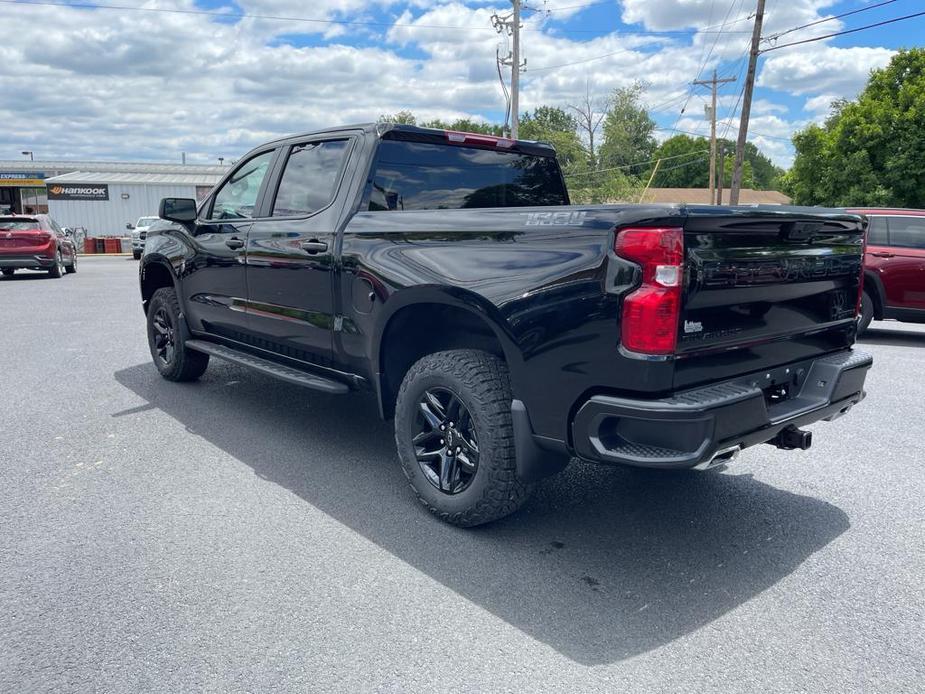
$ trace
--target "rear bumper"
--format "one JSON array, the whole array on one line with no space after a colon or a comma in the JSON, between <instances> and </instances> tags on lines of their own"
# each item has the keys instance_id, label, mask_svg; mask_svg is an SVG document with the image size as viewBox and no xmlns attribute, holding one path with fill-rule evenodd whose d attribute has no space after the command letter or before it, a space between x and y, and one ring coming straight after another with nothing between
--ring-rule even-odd
<instances>
[{"instance_id":1,"label":"rear bumper","mask_svg":"<svg viewBox=\"0 0 925 694\"><path fill-rule=\"evenodd\" d=\"M783 366L701 388L678 393L671 397L657 400L639 400L601 395L591 397L578 409L572 425L572 440L576 456L594 462L665 468L689 468L708 463L720 452L743 448L771 440L786 428L839 417L864 398L863 384L873 359L864 352L848 350L814 359ZM772 401L765 396L771 388L788 388L788 397Z\"/></svg>"},{"instance_id":2,"label":"rear bumper","mask_svg":"<svg viewBox=\"0 0 925 694\"><path fill-rule=\"evenodd\" d=\"M45 269L53 267L56 262L55 257L47 257L40 255L0 255L0 268L35 269Z\"/></svg>"}]
</instances>

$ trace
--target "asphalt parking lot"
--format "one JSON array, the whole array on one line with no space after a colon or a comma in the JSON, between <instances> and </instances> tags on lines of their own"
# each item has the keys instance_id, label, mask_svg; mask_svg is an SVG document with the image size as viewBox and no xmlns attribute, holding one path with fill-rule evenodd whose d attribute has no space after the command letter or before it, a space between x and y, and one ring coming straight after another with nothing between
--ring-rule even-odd
<instances>
[{"instance_id":1,"label":"asphalt parking lot","mask_svg":"<svg viewBox=\"0 0 925 694\"><path fill-rule=\"evenodd\" d=\"M925 686L925 328L877 322L860 347L875 354L866 401L844 419L816 425L813 450L786 454L765 445L747 450L735 465L720 473L668 475L576 464L542 485L523 511L491 526L465 531L439 524L417 505L400 472L388 423L379 422L372 399L318 395L215 360L198 384L171 384L158 377L147 350L134 260L116 257L82 259L78 274L53 281L25 272L0 280L0 460L0 692L280 691L572 691L922 691Z\"/></svg>"}]
</instances>

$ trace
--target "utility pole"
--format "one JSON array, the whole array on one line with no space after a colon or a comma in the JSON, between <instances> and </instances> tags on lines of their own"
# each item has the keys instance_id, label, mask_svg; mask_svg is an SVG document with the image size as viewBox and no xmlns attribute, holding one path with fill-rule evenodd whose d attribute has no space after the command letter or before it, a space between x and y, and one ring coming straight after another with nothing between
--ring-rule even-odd
<instances>
[{"instance_id":1,"label":"utility pole","mask_svg":"<svg viewBox=\"0 0 925 694\"><path fill-rule=\"evenodd\" d=\"M719 145L719 154L718 179L716 201L716 205L722 205L722 199L724 183L725 145Z\"/></svg>"},{"instance_id":2,"label":"utility pole","mask_svg":"<svg viewBox=\"0 0 925 694\"><path fill-rule=\"evenodd\" d=\"M695 80L692 84L702 86L711 86L712 100L710 110L711 129L710 144L710 165L709 182L710 200L712 201L715 196L715 186L716 176L715 167L717 146L716 133L717 88L719 84L730 83L735 81L736 77L718 79L716 70L714 68L711 80Z\"/></svg>"},{"instance_id":3,"label":"utility pole","mask_svg":"<svg viewBox=\"0 0 925 694\"><path fill-rule=\"evenodd\" d=\"M493 15L491 19L493 27L500 33L505 32L512 37L512 49L506 57L497 59L499 65L510 66L511 70L510 109L511 113L511 137L516 139L518 135L519 119L519 75L526 65L525 59L521 64L520 55L520 14L523 0L511 0L513 7L512 13L504 16Z\"/></svg>"},{"instance_id":4,"label":"utility pole","mask_svg":"<svg viewBox=\"0 0 925 694\"><path fill-rule=\"evenodd\" d=\"M744 151L746 142L752 97L756 73L756 69L765 7L765 0L758 0L752 39L748 68L744 90L743 102L736 148L732 179L730 189L730 205L738 205L743 173Z\"/></svg>"},{"instance_id":5,"label":"utility pole","mask_svg":"<svg viewBox=\"0 0 925 694\"><path fill-rule=\"evenodd\" d=\"M520 6L521 0L512 0L513 8L512 66L511 87L511 105L512 109L511 130L511 135L512 139L517 139L519 126L519 84L520 62Z\"/></svg>"}]
</instances>

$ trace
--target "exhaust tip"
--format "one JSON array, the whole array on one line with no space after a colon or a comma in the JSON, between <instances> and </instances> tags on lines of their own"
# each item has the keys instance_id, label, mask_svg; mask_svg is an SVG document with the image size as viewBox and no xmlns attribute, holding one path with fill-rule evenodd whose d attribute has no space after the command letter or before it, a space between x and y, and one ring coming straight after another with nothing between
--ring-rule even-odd
<instances>
[{"instance_id":1,"label":"exhaust tip","mask_svg":"<svg viewBox=\"0 0 925 694\"><path fill-rule=\"evenodd\" d=\"M717 451L711 459L694 467L697 470L708 470L725 465L734 461L739 455L742 449L739 444L734 446Z\"/></svg>"}]
</instances>

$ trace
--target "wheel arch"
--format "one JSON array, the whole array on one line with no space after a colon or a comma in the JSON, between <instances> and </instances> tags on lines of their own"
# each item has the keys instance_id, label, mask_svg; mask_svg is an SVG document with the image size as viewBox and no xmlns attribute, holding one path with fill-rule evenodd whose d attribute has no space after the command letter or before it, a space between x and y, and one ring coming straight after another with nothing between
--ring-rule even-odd
<instances>
[{"instance_id":1,"label":"wheel arch","mask_svg":"<svg viewBox=\"0 0 925 694\"><path fill-rule=\"evenodd\" d=\"M885 290L881 279L875 271L870 269L865 269L864 274L864 291L868 293L872 300L874 305L874 319L879 320L883 320L885 305Z\"/></svg>"},{"instance_id":2,"label":"wheel arch","mask_svg":"<svg viewBox=\"0 0 925 694\"><path fill-rule=\"evenodd\" d=\"M372 351L374 376L381 414L386 419L393 415L395 401L401 382L411 365L426 354L451 349L478 349L494 354L506 362L512 375L519 370L521 354L497 308L485 298L466 290L432 286L409 288L392 295L386 305L388 310L382 313Z\"/></svg>"},{"instance_id":3,"label":"wheel arch","mask_svg":"<svg viewBox=\"0 0 925 694\"><path fill-rule=\"evenodd\" d=\"M177 277L172 267L166 258L155 256L142 258L139 274L140 287L143 309L146 315L150 300L157 290L163 287L171 287L178 291L178 299L183 310L182 299L179 295Z\"/></svg>"}]
</instances>

